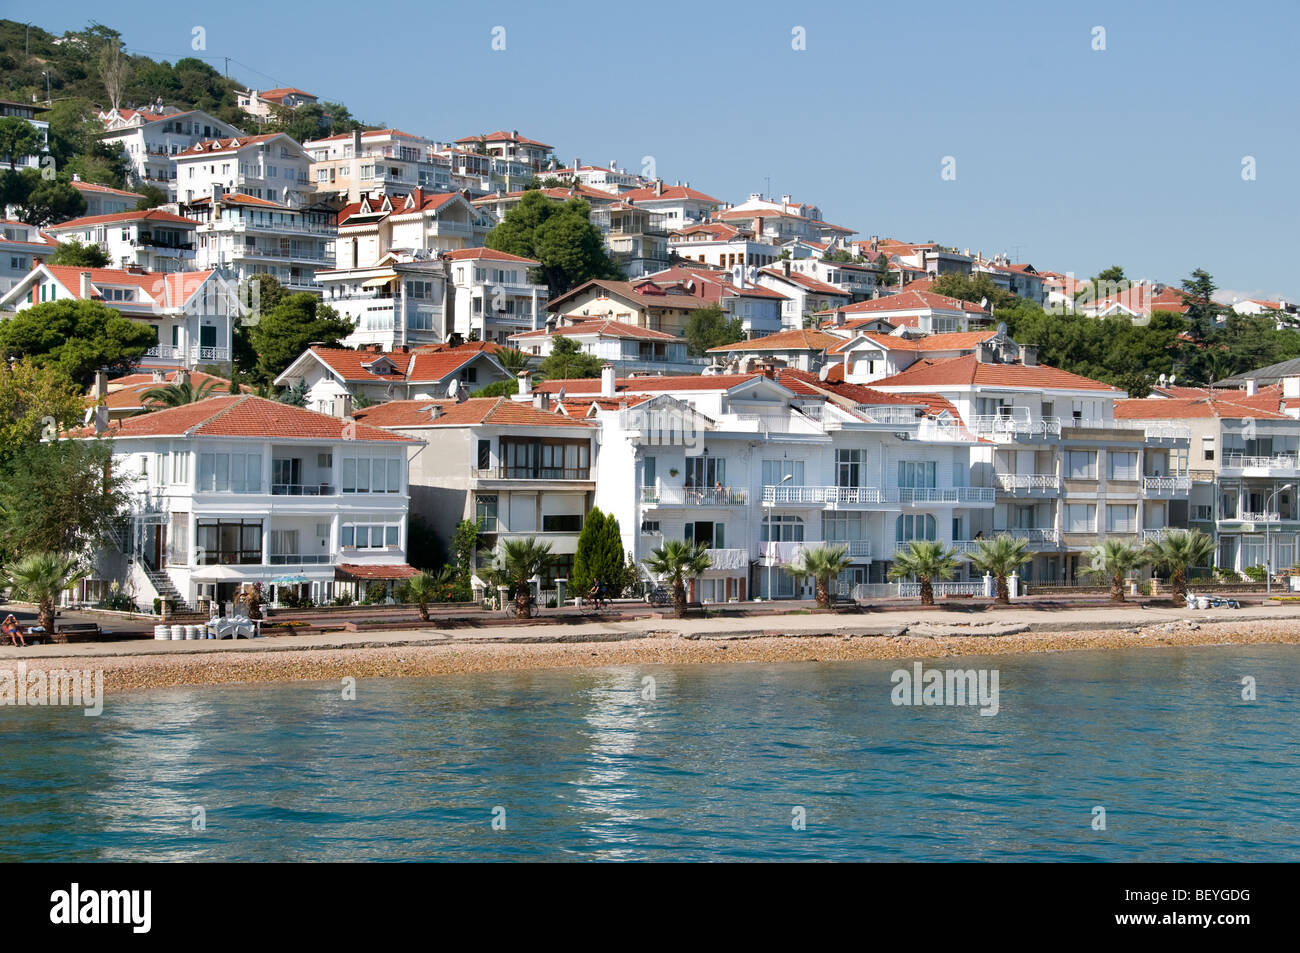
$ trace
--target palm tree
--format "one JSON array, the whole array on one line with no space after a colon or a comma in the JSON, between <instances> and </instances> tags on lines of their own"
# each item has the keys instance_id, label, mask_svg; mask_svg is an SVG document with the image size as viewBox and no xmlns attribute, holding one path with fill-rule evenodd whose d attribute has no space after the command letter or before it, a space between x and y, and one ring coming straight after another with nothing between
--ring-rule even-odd
<instances>
[{"instance_id":1,"label":"palm tree","mask_svg":"<svg viewBox=\"0 0 1300 953\"><path fill-rule=\"evenodd\" d=\"M796 562L786 568L795 577L812 576L816 581L816 597L818 608L829 609L832 601L830 581L850 566L852 561L848 554L847 544L828 547L822 546L804 549Z\"/></svg>"},{"instance_id":2,"label":"palm tree","mask_svg":"<svg viewBox=\"0 0 1300 953\"><path fill-rule=\"evenodd\" d=\"M550 542L538 542L535 537L512 539L505 541L499 556L497 569L515 589L515 610L517 619L528 619L531 597L530 587L532 578L545 572L554 561Z\"/></svg>"},{"instance_id":3,"label":"palm tree","mask_svg":"<svg viewBox=\"0 0 1300 953\"><path fill-rule=\"evenodd\" d=\"M1007 578L1032 559L1026 539L1013 539L1008 533L1001 533L991 540L985 539L979 540L976 551L970 554L970 561L973 567L979 571L993 575L995 579L995 601L1002 604L1009 604L1010 598Z\"/></svg>"},{"instance_id":4,"label":"palm tree","mask_svg":"<svg viewBox=\"0 0 1300 953\"><path fill-rule=\"evenodd\" d=\"M646 568L654 575L668 578L673 585L674 618L684 618L686 614L687 598L685 579L697 577L711 566L711 560L707 553L708 546L705 542L695 543L679 540L668 540L663 547L654 549L645 561Z\"/></svg>"},{"instance_id":5,"label":"palm tree","mask_svg":"<svg viewBox=\"0 0 1300 953\"><path fill-rule=\"evenodd\" d=\"M1125 577L1146 562L1143 552L1132 544L1116 539L1107 539L1090 548L1088 555L1089 565L1081 571L1090 575L1097 575L1110 580L1110 597L1113 602L1125 602L1124 585Z\"/></svg>"},{"instance_id":6,"label":"palm tree","mask_svg":"<svg viewBox=\"0 0 1300 953\"><path fill-rule=\"evenodd\" d=\"M520 349L509 347L501 349L493 356L511 376L515 377L530 366L531 357Z\"/></svg>"},{"instance_id":7,"label":"palm tree","mask_svg":"<svg viewBox=\"0 0 1300 953\"><path fill-rule=\"evenodd\" d=\"M933 581L953 579L957 568L957 552L950 548L946 550L940 542L913 539L905 549L896 551L889 573L890 578L899 579L914 576L919 580L922 606L934 605Z\"/></svg>"},{"instance_id":8,"label":"palm tree","mask_svg":"<svg viewBox=\"0 0 1300 953\"><path fill-rule=\"evenodd\" d=\"M1187 590L1187 568L1207 562L1214 553L1214 541L1207 535L1197 530L1184 530L1174 529L1169 531L1160 539L1149 541L1143 554L1144 561L1151 563L1158 572L1169 573L1171 590L1171 601L1176 605L1182 605L1185 601Z\"/></svg>"},{"instance_id":9,"label":"palm tree","mask_svg":"<svg viewBox=\"0 0 1300 953\"><path fill-rule=\"evenodd\" d=\"M5 566L3 570L3 583L11 588L18 598L37 604L39 623L51 637L54 631L55 603L61 593L86 577L88 573L75 558L64 557L54 553L37 553Z\"/></svg>"},{"instance_id":10,"label":"palm tree","mask_svg":"<svg viewBox=\"0 0 1300 953\"><path fill-rule=\"evenodd\" d=\"M156 405L163 408L177 407L204 400L213 395L220 383L215 379L208 379L196 387L188 380L149 389L141 395L146 406Z\"/></svg>"},{"instance_id":11,"label":"palm tree","mask_svg":"<svg viewBox=\"0 0 1300 953\"><path fill-rule=\"evenodd\" d=\"M402 596L403 601L416 604L420 621L425 622L429 621L428 603L434 602L452 580L453 573L450 567L445 566L436 574L424 571L408 579L403 585Z\"/></svg>"}]
</instances>

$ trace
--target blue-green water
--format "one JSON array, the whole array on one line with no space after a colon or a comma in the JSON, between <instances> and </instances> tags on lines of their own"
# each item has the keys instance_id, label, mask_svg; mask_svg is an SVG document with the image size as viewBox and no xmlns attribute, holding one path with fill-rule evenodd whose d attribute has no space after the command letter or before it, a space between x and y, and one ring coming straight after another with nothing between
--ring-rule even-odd
<instances>
[{"instance_id":1,"label":"blue-green water","mask_svg":"<svg viewBox=\"0 0 1300 953\"><path fill-rule=\"evenodd\" d=\"M1287 646L1235 646L930 660L926 667L997 669L1001 711L990 718L969 707L894 707L889 673L911 662L631 667L357 682L357 700L344 700L337 682L156 691L112 698L98 719L68 709L0 708L0 859L97 860L593 859L1146 860L1300 860L1300 728L1300 650ZM1257 701L1241 699L1243 675L1257 679ZM1106 830L1093 830L1096 806L1106 808ZM655 699L642 698L646 675L655 679ZM807 829L794 830L795 808L804 808ZM194 831L195 808L202 808L207 829Z\"/></svg>"}]
</instances>

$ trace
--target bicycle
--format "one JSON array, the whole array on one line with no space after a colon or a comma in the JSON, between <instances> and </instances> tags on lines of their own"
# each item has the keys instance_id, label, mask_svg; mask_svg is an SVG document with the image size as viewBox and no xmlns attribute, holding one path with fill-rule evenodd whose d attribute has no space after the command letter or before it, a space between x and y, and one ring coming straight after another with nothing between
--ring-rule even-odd
<instances>
[{"instance_id":1,"label":"bicycle","mask_svg":"<svg viewBox=\"0 0 1300 953\"><path fill-rule=\"evenodd\" d=\"M672 603L672 597L668 590L661 585L647 591L645 598L646 603L653 606L666 606Z\"/></svg>"}]
</instances>

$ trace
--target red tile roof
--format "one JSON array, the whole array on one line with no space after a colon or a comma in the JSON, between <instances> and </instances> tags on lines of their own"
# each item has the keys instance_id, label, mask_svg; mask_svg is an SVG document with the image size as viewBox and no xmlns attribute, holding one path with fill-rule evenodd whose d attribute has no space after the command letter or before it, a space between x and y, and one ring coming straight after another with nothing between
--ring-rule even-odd
<instances>
[{"instance_id":1,"label":"red tile roof","mask_svg":"<svg viewBox=\"0 0 1300 953\"><path fill-rule=\"evenodd\" d=\"M420 570L414 568L407 564L339 564L336 568L336 576L344 578L363 580L390 580L411 578L420 574Z\"/></svg>"},{"instance_id":2,"label":"red tile roof","mask_svg":"<svg viewBox=\"0 0 1300 953\"><path fill-rule=\"evenodd\" d=\"M179 153L177 157L185 157L234 151L281 136L288 138L284 133L271 133L251 136L238 136L202 141Z\"/></svg>"},{"instance_id":3,"label":"red tile roof","mask_svg":"<svg viewBox=\"0 0 1300 953\"><path fill-rule=\"evenodd\" d=\"M762 350L800 350L823 351L842 343L842 338L818 330L797 329L780 332L741 342L710 348L708 353L727 352L746 352Z\"/></svg>"},{"instance_id":4,"label":"red tile roof","mask_svg":"<svg viewBox=\"0 0 1300 953\"><path fill-rule=\"evenodd\" d=\"M279 102L289 95L296 94L314 99L318 97L303 90L290 87L285 88L278 88L259 93L258 97L263 100L270 101Z\"/></svg>"},{"instance_id":5,"label":"red tile roof","mask_svg":"<svg viewBox=\"0 0 1300 953\"><path fill-rule=\"evenodd\" d=\"M757 378L763 378L763 373L745 374L653 376L649 375L616 379L616 395L654 393L669 391L694 391L727 390ZM556 393L563 388L567 396L588 394L599 396L602 384L600 378L581 378L577 379L554 379L541 382L534 386L534 391Z\"/></svg>"},{"instance_id":6,"label":"red tile roof","mask_svg":"<svg viewBox=\"0 0 1300 953\"><path fill-rule=\"evenodd\" d=\"M846 298L850 297L849 293L841 289L805 274L796 271L786 274L779 268L771 267L762 269L759 273L768 275L794 283L816 293Z\"/></svg>"},{"instance_id":7,"label":"red tile roof","mask_svg":"<svg viewBox=\"0 0 1300 953\"><path fill-rule=\"evenodd\" d=\"M1117 419L1166 420L1217 418L1241 419L1245 418L1294 420L1282 412L1237 400L1209 396L1194 398L1151 398L1118 400L1115 404L1114 414ZM1273 406L1277 406L1275 398Z\"/></svg>"},{"instance_id":8,"label":"red tile roof","mask_svg":"<svg viewBox=\"0 0 1300 953\"><path fill-rule=\"evenodd\" d=\"M182 225L195 228L197 223L191 219L158 209L151 209L142 211L129 211L78 218L46 226L46 230L51 232L119 222L129 222L146 221Z\"/></svg>"},{"instance_id":9,"label":"red tile roof","mask_svg":"<svg viewBox=\"0 0 1300 953\"><path fill-rule=\"evenodd\" d=\"M57 265L42 265L74 298L81 298L80 277L82 273L90 273L92 287L102 285L119 287L129 286L141 289L156 301L162 299L167 306L178 307L186 303L212 274L211 270L188 272L159 273L153 272L133 272L119 269L91 268Z\"/></svg>"},{"instance_id":10,"label":"red tile roof","mask_svg":"<svg viewBox=\"0 0 1300 953\"><path fill-rule=\"evenodd\" d=\"M313 346L308 350L325 364L345 382L440 382L460 368L484 353L493 353L490 345L476 346L472 344L456 348L437 346L404 351L382 352ZM374 365L385 359L394 369L389 373L381 373ZM380 367L388 366L380 362Z\"/></svg>"},{"instance_id":11,"label":"red tile roof","mask_svg":"<svg viewBox=\"0 0 1300 953\"><path fill-rule=\"evenodd\" d=\"M453 250L443 253L445 257L453 261L466 260L477 260L481 259L519 263L534 266L541 265L540 261L484 247L478 247Z\"/></svg>"},{"instance_id":12,"label":"red tile roof","mask_svg":"<svg viewBox=\"0 0 1300 953\"><path fill-rule=\"evenodd\" d=\"M981 363L971 354L939 360L921 360L894 376L873 382L878 389L890 386L924 386L931 387L975 385L1075 390L1090 390L1123 393L1111 385L1045 365Z\"/></svg>"},{"instance_id":13,"label":"red tile roof","mask_svg":"<svg viewBox=\"0 0 1300 953\"><path fill-rule=\"evenodd\" d=\"M585 421L574 419L553 411L541 410L526 402L512 400L507 397L470 398L460 402L452 400L400 400L378 404L356 411L356 418L376 427L391 428L459 427L486 424L498 426L592 426ZM434 407L442 408L442 414L435 419L431 414Z\"/></svg>"},{"instance_id":14,"label":"red tile roof","mask_svg":"<svg viewBox=\"0 0 1300 953\"><path fill-rule=\"evenodd\" d=\"M376 427L346 421L340 418L246 394L212 397L195 403L127 418L110 424L108 435L115 438L170 436L181 437L202 436L288 440L297 439L403 442L407 439ZM73 435L92 436L93 432L83 428Z\"/></svg>"},{"instance_id":15,"label":"red tile roof","mask_svg":"<svg viewBox=\"0 0 1300 953\"><path fill-rule=\"evenodd\" d=\"M674 335L658 330L639 327L603 318L578 318L574 319L575 323L557 328L553 331L542 329L516 333L510 336L510 340L532 340L554 336L573 337L591 335L643 340L659 340L676 341L681 340Z\"/></svg>"},{"instance_id":16,"label":"red tile roof","mask_svg":"<svg viewBox=\"0 0 1300 953\"><path fill-rule=\"evenodd\" d=\"M482 136L469 136L456 140L456 144L476 144L480 142L493 143L507 141L519 144L535 146L547 149L552 149L550 145L521 136L516 132L507 132L503 130L499 130Z\"/></svg>"},{"instance_id":17,"label":"red tile roof","mask_svg":"<svg viewBox=\"0 0 1300 953\"><path fill-rule=\"evenodd\" d=\"M931 311L935 310L950 311L958 310L987 317L991 315L977 304L927 291L911 291L903 290L896 294L859 302L840 308L841 313L850 314L884 312L917 311Z\"/></svg>"},{"instance_id":18,"label":"red tile roof","mask_svg":"<svg viewBox=\"0 0 1300 953\"><path fill-rule=\"evenodd\" d=\"M868 338L888 350L903 351L918 353L931 353L952 350L972 350L980 343L996 336L996 330L980 330L982 331L955 332L927 335L917 338L910 338L873 331L855 331L854 335ZM850 338L842 342L833 352L842 353L853 340ZM828 323L823 323L822 327L833 327Z\"/></svg>"},{"instance_id":19,"label":"red tile roof","mask_svg":"<svg viewBox=\"0 0 1300 953\"><path fill-rule=\"evenodd\" d=\"M143 409L148 403L143 396L150 390L175 384L180 371L173 371L165 375L164 383L155 382L151 374L132 374L117 378L109 382L111 389L104 402L109 409L118 411L125 410ZM227 379L197 371L190 371L189 378L192 386L196 391L211 382L213 396L228 394L231 382ZM94 402L92 397L86 397L88 403Z\"/></svg>"},{"instance_id":20,"label":"red tile roof","mask_svg":"<svg viewBox=\"0 0 1300 953\"><path fill-rule=\"evenodd\" d=\"M654 187L640 188L621 193L620 198L630 202L663 201L673 200L677 201L686 200L692 200L717 205L722 204L720 200L686 186L671 186L664 184L659 194Z\"/></svg>"},{"instance_id":21,"label":"red tile roof","mask_svg":"<svg viewBox=\"0 0 1300 953\"><path fill-rule=\"evenodd\" d=\"M75 180L67 183L80 192L100 193L132 198L137 200L144 197L138 193L122 190L84 181Z\"/></svg>"}]
</instances>

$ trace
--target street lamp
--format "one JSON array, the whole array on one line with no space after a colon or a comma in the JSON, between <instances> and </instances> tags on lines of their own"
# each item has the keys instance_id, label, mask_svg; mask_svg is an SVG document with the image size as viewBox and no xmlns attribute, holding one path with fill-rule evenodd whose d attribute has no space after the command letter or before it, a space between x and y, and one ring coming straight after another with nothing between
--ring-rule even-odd
<instances>
[{"instance_id":1,"label":"street lamp","mask_svg":"<svg viewBox=\"0 0 1300 953\"><path fill-rule=\"evenodd\" d=\"M1271 595L1271 585L1273 570L1273 554L1271 548L1271 512L1269 506L1269 499L1276 499L1279 493L1294 489L1294 485L1289 483L1278 488L1266 497L1264 509L1266 540L1266 593Z\"/></svg>"},{"instance_id":2,"label":"street lamp","mask_svg":"<svg viewBox=\"0 0 1300 953\"><path fill-rule=\"evenodd\" d=\"M771 538L774 527L771 517L776 495L775 489L792 479L793 472L782 477L775 486L771 500L765 501L768 508L768 525L769 545L771 546L774 542ZM772 585L772 568L777 551L774 545L768 557L768 601L774 600Z\"/></svg>"}]
</instances>

